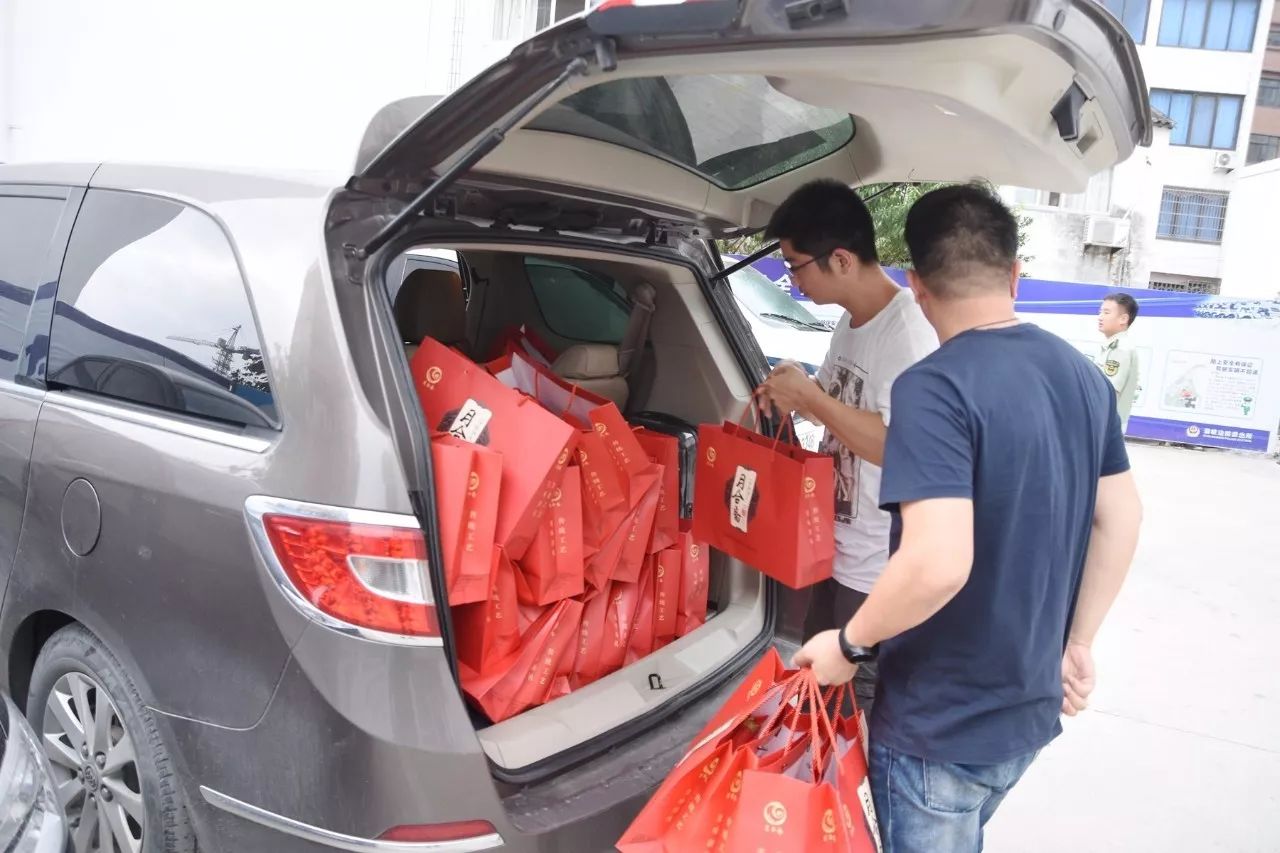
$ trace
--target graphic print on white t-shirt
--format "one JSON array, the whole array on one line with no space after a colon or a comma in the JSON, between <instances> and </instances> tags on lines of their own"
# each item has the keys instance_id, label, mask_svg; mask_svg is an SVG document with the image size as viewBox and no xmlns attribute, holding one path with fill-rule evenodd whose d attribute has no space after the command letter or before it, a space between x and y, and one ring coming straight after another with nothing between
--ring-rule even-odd
<instances>
[{"instance_id":1,"label":"graphic print on white t-shirt","mask_svg":"<svg viewBox=\"0 0 1280 853\"><path fill-rule=\"evenodd\" d=\"M852 408L879 414L887 426L890 421L892 383L902 371L937 348L937 339L910 292L903 289L881 312L859 327L853 327L847 312L835 329L828 355L818 374L818 383L826 392ZM843 586L868 593L888 561L889 515L879 508L881 468L853 455L828 429L818 449L833 458L836 484L835 509L836 555L832 574Z\"/></svg>"},{"instance_id":2,"label":"graphic print on white t-shirt","mask_svg":"<svg viewBox=\"0 0 1280 853\"><path fill-rule=\"evenodd\" d=\"M833 458L835 473L835 516L837 524L846 524L859 517L859 484L861 459L855 456L828 431L821 444L819 451ZM863 409L864 393L868 372L860 365L842 366L833 363L830 378L825 389L830 396L855 409Z\"/></svg>"}]
</instances>

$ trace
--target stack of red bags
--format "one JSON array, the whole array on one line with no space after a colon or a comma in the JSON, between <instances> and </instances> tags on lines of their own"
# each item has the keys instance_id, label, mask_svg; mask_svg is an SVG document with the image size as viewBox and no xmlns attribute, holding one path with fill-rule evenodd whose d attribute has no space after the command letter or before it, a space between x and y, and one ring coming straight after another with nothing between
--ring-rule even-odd
<instances>
[{"instance_id":1,"label":"stack of red bags","mask_svg":"<svg viewBox=\"0 0 1280 853\"><path fill-rule=\"evenodd\" d=\"M771 648L718 713L711 719L616 845L622 853L664 853L668 851L713 850L735 853L825 851L832 853L878 853L881 847L866 758L866 733L861 711L843 712L853 704L850 687L821 691L811 670L788 671Z\"/></svg>"},{"instance_id":2,"label":"stack of red bags","mask_svg":"<svg viewBox=\"0 0 1280 853\"><path fill-rule=\"evenodd\" d=\"M438 515L463 691L496 723L597 680L693 631L706 620L709 553L681 523L678 512L678 446L675 437L629 426L615 405L559 378L523 347L510 346L507 355L483 367L429 338L413 357L412 370L432 440Z\"/></svg>"}]
</instances>

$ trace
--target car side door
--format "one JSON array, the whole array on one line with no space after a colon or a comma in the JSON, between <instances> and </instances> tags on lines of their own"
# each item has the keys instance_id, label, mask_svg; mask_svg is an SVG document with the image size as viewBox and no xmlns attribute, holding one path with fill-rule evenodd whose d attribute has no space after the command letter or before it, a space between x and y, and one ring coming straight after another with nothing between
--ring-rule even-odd
<instances>
[{"instance_id":1,"label":"car side door","mask_svg":"<svg viewBox=\"0 0 1280 853\"><path fill-rule=\"evenodd\" d=\"M0 601L7 590L25 505L31 451L36 422L45 394L43 382L32 377L43 375L42 361L47 352L48 320L58 271L82 190L55 186L0 185Z\"/></svg>"}]
</instances>

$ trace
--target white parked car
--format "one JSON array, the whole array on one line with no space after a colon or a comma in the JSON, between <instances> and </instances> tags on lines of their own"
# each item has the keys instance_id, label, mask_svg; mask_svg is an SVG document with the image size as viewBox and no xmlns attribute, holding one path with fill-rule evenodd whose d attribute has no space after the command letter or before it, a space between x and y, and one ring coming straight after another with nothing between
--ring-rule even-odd
<instances>
[{"instance_id":1,"label":"white parked car","mask_svg":"<svg viewBox=\"0 0 1280 853\"><path fill-rule=\"evenodd\" d=\"M739 309L748 322L762 352L772 366L789 359L800 362L811 376L815 375L825 358L831 340L833 327L817 318L766 276L750 265L731 274L728 279ZM798 416L795 422L798 441L808 450L816 451L824 429Z\"/></svg>"}]
</instances>

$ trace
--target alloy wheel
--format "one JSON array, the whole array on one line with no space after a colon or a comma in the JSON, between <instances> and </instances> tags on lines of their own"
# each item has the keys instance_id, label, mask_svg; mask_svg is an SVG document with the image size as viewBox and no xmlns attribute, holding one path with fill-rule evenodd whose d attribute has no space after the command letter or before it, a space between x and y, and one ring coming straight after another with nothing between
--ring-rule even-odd
<instances>
[{"instance_id":1,"label":"alloy wheel","mask_svg":"<svg viewBox=\"0 0 1280 853\"><path fill-rule=\"evenodd\" d=\"M118 709L106 691L92 676L75 670L60 677L46 703L41 740L52 764L58 795L70 823L74 853L140 853L143 845L145 814L135 749Z\"/></svg>"}]
</instances>

